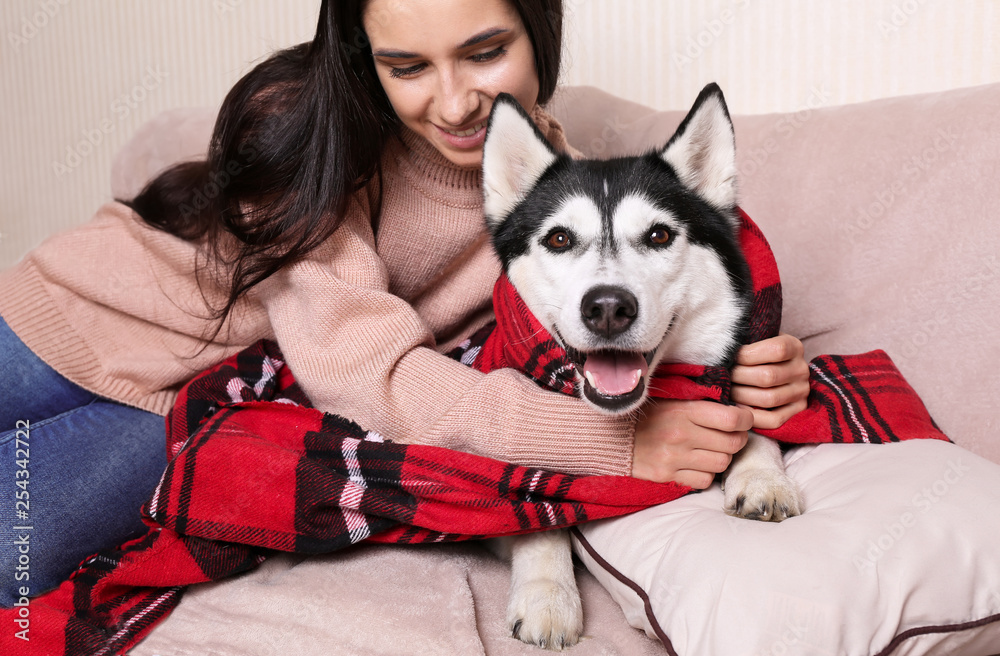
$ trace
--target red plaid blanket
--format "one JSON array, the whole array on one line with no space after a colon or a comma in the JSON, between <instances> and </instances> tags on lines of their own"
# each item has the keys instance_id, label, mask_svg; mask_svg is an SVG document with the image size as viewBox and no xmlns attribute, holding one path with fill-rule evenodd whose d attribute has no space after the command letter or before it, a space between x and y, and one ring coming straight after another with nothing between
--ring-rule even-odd
<instances>
[{"instance_id":1,"label":"red plaid blanket","mask_svg":"<svg viewBox=\"0 0 1000 656\"><path fill-rule=\"evenodd\" d=\"M322 554L362 541L405 543L454 541L540 530L625 514L677 498L690 490L675 484L656 484L627 477L575 476L514 465L442 448L393 444L343 418L326 415L310 407L275 344L262 342L197 377L183 389L167 421L169 465L143 512L150 529L145 537L90 558L60 588L0 615L7 630L0 633L0 654L124 654L177 604L186 585L225 578L256 566L275 550ZM885 442L927 437L942 439L921 402L883 352L847 357L825 356L814 361L810 407L772 436L791 442L842 441ZM544 386L572 393L574 382L565 354L546 335L537 333L534 319L502 279L495 294L498 328L482 332L452 355L481 369L515 365ZM756 292L751 340L775 334L780 316L780 288L774 263L759 231L745 218L744 244L751 256ZM726 400L729 386L726 371L690 366L674 366L657 372L655 395ZM527 334L539 336L529 343L519 337Z\"/></svg>"}]
</instances>

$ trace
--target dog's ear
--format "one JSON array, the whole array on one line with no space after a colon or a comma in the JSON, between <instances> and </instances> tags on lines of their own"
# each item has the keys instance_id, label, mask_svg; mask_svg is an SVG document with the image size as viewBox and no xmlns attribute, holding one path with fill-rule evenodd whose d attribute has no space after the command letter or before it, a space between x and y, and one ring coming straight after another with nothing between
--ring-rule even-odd
<instances>
[{"instance_id":1,"label":"dog's ear","mask_svg":"<svg viewBox=\"0 0 1000 656\"><path fill-rule=\"evenodd\" d=\"M483 178L484 208L488 227L492 232L528 194L533 186L558 156L524 110L513 96L503 93L496 97L490 115L483 150Z\"/></svg>"},{"instance_id":2,"label":"dog's ear","mask_svg":"<svg viewBox=\"0 0 1000 656\"><path fill-rule=\"evenodd\" d=\"M732 210L737 202L737 174L734 130L722 92L717 84L711 83L702 90L690 111L659 155L672 167L683 183L719 209Z\"/></svg>"}]
</instances>

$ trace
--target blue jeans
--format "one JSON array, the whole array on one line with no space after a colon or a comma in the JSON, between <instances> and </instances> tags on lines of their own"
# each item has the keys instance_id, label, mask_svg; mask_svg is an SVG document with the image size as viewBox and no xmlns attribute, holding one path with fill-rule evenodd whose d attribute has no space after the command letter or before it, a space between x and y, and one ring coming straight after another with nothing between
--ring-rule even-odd
<instances>
[{"instance_id":1,"label":"blue jeans","mask_svg":"<svg viewBox=\"0 0 1000 656\"><path fill-rule=\"evenodd\" d=\"M0 607L11 607L24 596L35 596L59 585L84 559L97 552L143 534L145 530L138 507L149 498L166 464L164 417L99 397L70 382L31 352L0 317Z\"/></svg>"}]
</instances>

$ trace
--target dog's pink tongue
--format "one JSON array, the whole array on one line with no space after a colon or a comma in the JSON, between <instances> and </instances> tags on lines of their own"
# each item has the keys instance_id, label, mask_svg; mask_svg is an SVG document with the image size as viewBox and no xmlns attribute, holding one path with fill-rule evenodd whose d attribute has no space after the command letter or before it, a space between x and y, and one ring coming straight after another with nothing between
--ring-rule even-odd
<instances>
[{"instance_id":1,"label":"dog's pink tongue","mask_svg":"<svg viewBox=\"0 0 1000 656\"><path fill-rule=\"evenodd\" d=\"M584 376L599 393L606 396L618 396L631 392L638 386L641 379L648 371L648 366L644 357L636 353L610 352L601 352L588 355L583 367Z\"/></svg>"}]
</instances>

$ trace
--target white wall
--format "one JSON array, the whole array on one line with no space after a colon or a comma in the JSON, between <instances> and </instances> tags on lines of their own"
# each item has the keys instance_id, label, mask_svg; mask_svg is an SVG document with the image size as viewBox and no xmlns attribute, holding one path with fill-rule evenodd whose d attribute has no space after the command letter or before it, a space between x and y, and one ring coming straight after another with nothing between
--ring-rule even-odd
<instances>
[{"instance_id":1,"label":"white wall","mask_svg":"<svg viewBox=\"0 0 1000 656\"><path fill-rule=\"evenodd\" d=\"M110 170L112 157L141 123L169 107L218 105L231 85L268 51L310 39L314 32L319 0L1 0L0 5L0 151L0 267L6 267L52 232L87 220L95 208L110 199Z\"/></svg>"},{"instance_id":2,"label":"white wall","mask_svg":"<svg viewBox=\"0 0 1000 656\"><path fill-rule=\"evenodd\" d=\"M718 81L734 114L801 110L808 102L836 105L889 96L919 93L1000 81L1000 46L995 43L1000 27L1000 1L991 0L650 0L642 2L614 0L564 0L573 15L569 31L568 84L594 83L608 91L661 109L686 109L706 82Z\"/></svg>"},{"instance_id":3,"label":"white wall","mask_svg":"<svg viewBox=\"0 0 1000 656\"><path fill-rule=\"evenodd\" d=\"M217 105L232 84L268 51L310 38L320 0L4 0L0 6L0 242L0 268L8 266L51 232L85 221L98 205L110 198L110 165L114 153L142 122L168 107ZM1000 81L1000 49L991 38L1000 32L1000 0L565 0L568 13L564 83L596 85L617 94L658 108L686 108L706 81L719 81L735 114L784 111Z\"/></svg>"}]
</instances>

